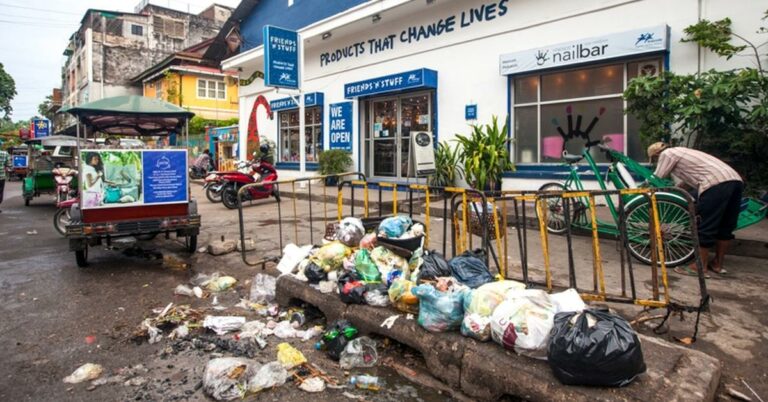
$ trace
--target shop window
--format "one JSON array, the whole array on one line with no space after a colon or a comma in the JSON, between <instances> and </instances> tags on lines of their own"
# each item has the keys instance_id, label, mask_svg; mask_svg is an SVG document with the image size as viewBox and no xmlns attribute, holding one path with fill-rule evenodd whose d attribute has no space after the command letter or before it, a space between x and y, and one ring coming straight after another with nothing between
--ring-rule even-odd
<instances>
[{"instance_id":1,"label":"shop window","mask_svg":"<svg viewBox=\"0 0 768 402\"><path fill-rule=\"evenodd\" d=\"M162 80L157 80L154 85L155 91L155 96L157 99L161 99L162 97Z\"/></svg>"},{"instance_id":2,"label":"shop window","mask_svg":"<svg viewBox=\"0 0 768 402\"><path fill-rule=\"evenodd\" d=\"M131 31L132 35L137 36L143 36L143 26L139 25L132 24L131 27Z\"/></svg>"},{"instance_id":3,"label":"shop window","mask_svg":"<svg viewBox=\"0 0 768 402\"><path fill-rule=\"evenodd\" d=\"M299 110L296 109L278 112L279 136L279 161L286 162L299 162L300 152L300 141ZM305 137L306 147L305 149L307 162L316 162L318 154L322 149L322 111L320 106L307 108L305 111Z\"/></svg>"},{"instance_id":4,"label":"shop window","mask_svg":"<svg viewBox=\"0 0 768 402\"><path fill-rule=\"evenodd\" d=\"M620 63L616 63L516 77L513 81L513 105L512 113L516 163L554 163L561 160L562 141L557 129L558 125L567 131L567 107L571 108L575 126L577 116L582 115L581 128L585 129L595 117L599 119L590 135L590 139L595 140L606 137L612 139L611 146L637 160L644 161L644 151L640 140L639 125L633 116L624 114L625 106L622 95L629 80L641 75L658 74L662 65L662 58L657 57ZM585 140L576 137L565 144L566 151L573 154L581 154ZM607 162L600 151L593 149L593 156L597 162Z\"/></svg>"},{"instance_id":5,"label":"shop window","mask_svg":"<svg viewBox=\"0 0 768 402\"><path fill-rule=\"evenodd\" d=\"M222 100L226 99L226 84L222 81L198 79L197 84L197 98Z\"/></svg>"}]
</instances>

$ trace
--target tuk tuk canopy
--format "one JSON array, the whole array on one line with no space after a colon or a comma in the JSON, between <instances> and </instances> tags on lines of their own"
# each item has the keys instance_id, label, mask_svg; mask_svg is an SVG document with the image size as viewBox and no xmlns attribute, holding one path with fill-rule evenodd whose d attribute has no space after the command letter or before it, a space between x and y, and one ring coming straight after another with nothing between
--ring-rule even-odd
<instances>
[{"instance_id":1,"label":"tuk tuk canopy","mask_svg":"<svg viewBox=\"0 0 768 402\"><path fill-rule=\"evenodd\" d=\"M61 112L72 114L83 124L92 130L111 135L156 136L169 134L173 132L182 133L187 120L194 116L192 112L167 102L158 99L132 95L107 98L69 108L64 108Z\"/></svg>"}]
</instances>

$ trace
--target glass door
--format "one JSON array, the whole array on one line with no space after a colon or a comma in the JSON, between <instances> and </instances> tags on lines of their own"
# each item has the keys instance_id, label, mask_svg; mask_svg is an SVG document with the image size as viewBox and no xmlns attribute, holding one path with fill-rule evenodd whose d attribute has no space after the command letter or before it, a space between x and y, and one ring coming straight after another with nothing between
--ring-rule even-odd
<instances>
[{"instance_id":1,"label":"glass door","mask_svg":"<svg viewBox=\"0 0 768 402\"><path fill-rule=\"evenodd\" d=\"M372 145L373 176L393 177L397 177L398 173L397 164L397 143L398 135L397 131L398 125L398 116L397 99L389 99L387 100L379 100L373 101L372 113L373 113L372 121L373 125L372 130L373 134Z\"/></svg>"}]
</instances>

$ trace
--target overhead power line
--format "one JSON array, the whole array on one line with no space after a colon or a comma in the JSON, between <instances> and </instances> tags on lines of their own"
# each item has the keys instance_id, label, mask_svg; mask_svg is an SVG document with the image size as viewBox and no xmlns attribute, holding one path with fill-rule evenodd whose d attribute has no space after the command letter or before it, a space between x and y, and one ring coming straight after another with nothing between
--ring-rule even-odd
<instances>
[{"instance_id":1,"label":"overhead power line","mask_svg":"<svg viewBox=\"0 0 768 402\"><path fill-rule=\"evenodd\" d=\"M38 11L58 14L77 15L83 15L80 13L75 13L63 11L43 9L39 8L30 7L26 6L22 6L11 4L0 2L0 6L23 9Z\"/></svg>"}]
</instances>

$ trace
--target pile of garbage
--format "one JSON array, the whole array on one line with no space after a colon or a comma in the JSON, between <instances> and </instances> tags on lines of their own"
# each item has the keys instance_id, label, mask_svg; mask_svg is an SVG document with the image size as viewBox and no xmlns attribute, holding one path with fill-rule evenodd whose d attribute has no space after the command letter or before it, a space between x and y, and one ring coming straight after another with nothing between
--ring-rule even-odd
<instances>
[{"instance_id":1,"label":"pile of garbage","mask_svg":"<svg viewBox=\"0 0 768 402\"><path fill-rule=\"evenodd\" d=\"M510 280L495 280L488 268L483 250L467 251L448 260L436 252L423 250L424 227L407 216L394 216L382 220L376 225L357 218L345 218L338 225L322 247L288 245L277 268L284 274L291 274L325 293L337 293L343 302L349 304L366 304L379 307L391 306L400 311L418 316L418 324L430 332L460 331L463 335L482 342L492 341L519 354L548 361L556 377L565 384L624 386L645 370L641 346L636 334L624 319L607 311L587 308L575 288L551 295L541 290L529 289L522 283ZM340 347L329 342L322 345L330 351L329 356L337 361Z\"/></svg>"}]
</instances>

